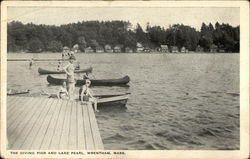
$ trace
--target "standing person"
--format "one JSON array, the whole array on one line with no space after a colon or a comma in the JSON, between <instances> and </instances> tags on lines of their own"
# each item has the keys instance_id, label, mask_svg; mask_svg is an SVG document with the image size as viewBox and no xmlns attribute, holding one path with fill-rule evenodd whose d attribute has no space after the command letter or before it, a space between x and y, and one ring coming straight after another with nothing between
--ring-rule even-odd
<instances>
[{"instance_id":1,"label":"standing person","mask_svg":"<svg viewBox=\"0 0 250 159\"><path fill-rule=\"evenodd\" d=\"M79 95L81 102L91 102L89 103L94 104L94 110L95 112L99 112L99 110L97 108L97 99L93 97L93 95L90 88L89 89L91 82L88 78L87 80L86 78L85 85L82 86L79 91Z\"/></svg>"},{"instance_id":2,"label":"standing person","mask_svg":"<svg viewBox=\"0 0 250 159\"><path fill-rule=\"evenodd\" d=\"M75 68L74 67L73 62L76 60L74 56L70 56L69 60L69 64L65 67L64 68L65 73L66 71L67 79L67 89L69 96L69 97L72 101L74 97L75 84L74 73Z\"/></svg>"},{"instance_id":3,"label":"standing person","mask_svg":"<svg viewBox=\"0 0 250 159\"><path fill-rule=\"evenodd\" d=\"M33 58L31 58L29 62L29 67L31 68L33 66L34 62Z\"/></svg>"}]
</instances>

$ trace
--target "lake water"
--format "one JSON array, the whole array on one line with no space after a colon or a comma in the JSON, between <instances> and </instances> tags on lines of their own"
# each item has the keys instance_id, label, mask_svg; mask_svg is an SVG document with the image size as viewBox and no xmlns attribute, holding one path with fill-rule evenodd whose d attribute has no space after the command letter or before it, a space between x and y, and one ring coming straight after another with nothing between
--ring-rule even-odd
<instances>
[{"instance_id":1,"label":"lake water","mask_svg":"<svg viewBox=\"0 0 250 159\"><path fill-rule=\"evenodd\" d=\"M131 79L129 83L130 87L93 87L94 94L110 94L131 92L131 95L128 101L126 110L116 109L110 109L104 110L96 114L99 127L104 144L105 149L120 149L157 150L161 149L174 150L212 150L239 149L239 54L77 54L76 57L81 63L81 68L93 67L93 77L97 79L110 78L119 78L125 75L129 75ZM36 62L34 66L29 70L28 62L15 62L9 61L7 69L8 88L19 89L31 89L31 96L40 96L41 90L54 93L58 90L58 86L49 86L46 80L46 75L39 75L37 71L38 67L49 68L56 68L58 62ZM8 58L60 58L61 54L8 54ZM66 75L54 75L57 77L62 77ZM81 77L76 75L76 78Z\"/></svg>"}]
</instances>

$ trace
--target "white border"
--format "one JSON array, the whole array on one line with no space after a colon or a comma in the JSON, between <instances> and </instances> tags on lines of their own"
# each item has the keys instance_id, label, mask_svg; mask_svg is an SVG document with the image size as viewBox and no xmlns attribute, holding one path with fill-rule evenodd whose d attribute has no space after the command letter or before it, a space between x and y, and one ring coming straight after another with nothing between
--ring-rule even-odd
<instances>
[{"instance_id":1,"label":"white border","mask_svg":"<svg viewBox=\"0 0 250 159\"><path fill-rule=\"evenodd\" d=\"M83 2L75 1L3 1L1 4L1 156L5 158L70 158L141 158L147 159L152 158L249 158L249 3L246 1L184 1L120 1L81 1ZM147 150L137 151L127 151L121 150L127 154L125 155L82 155L84 156L76 155L37 155L10 155L10 151L6 150L6 143L7 145L6 136L6 92L7 62L6 58L7 46L7 7L9 6L49 6L86 7L125 7L201 7L240 7L240 150L228 151L211 151L197 150L193 151L185 150L155 150L151 151ZM106 150L112 152L112 151Z\"/></svg>"}]
</instances>

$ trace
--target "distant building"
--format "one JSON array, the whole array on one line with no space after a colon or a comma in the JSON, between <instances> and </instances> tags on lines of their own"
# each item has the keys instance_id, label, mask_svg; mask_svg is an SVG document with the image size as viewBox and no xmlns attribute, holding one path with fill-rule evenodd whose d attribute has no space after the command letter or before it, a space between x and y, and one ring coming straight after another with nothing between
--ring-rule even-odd
<instances>
[{"instance_id":1,"label":"distant building","mask_svg":"<svg viewBox=\"0 0 250 159\"><path fill-rule=\"evenodd\" d=\"M204 48L199 45L196 47L196 52L204 52Z\"/></svg>"},{"instance_id":2,"label":"distant building","mask_svg":"<svg viewBox=\"0 0 250 159\"><path fill-rule=\"evenodd\" d=\"M221 53L225 53L225 50L223 49L219 49L218 52Z\"/></svg>"},{"instance_id":3,"label":"distant building","mask_svg":"<svg viewBox=\"0 0 250 159\"><path fill-rule=\"evenodd\" d=\"M112 49L111 45L107 44L104 46L104 51L108 53L113 53L113 49Z\"/></svg>"},{"instance_id":4,"label":"distant building","mask_svg":"<svg viewBox=\"0 0 250 159\"><path fill-rule=\"evenodd\" d=\"M218 46L214 44L213 43L210 47L210 52L213 53L218 52Z\"/></svg>"},{"instance_id":5,"label":"distant building","mask_svg":"<svg viewBox=\"0 0 250 159\"><path fill-rule=\"evenodd\" d=\"M152 52L150 51L152 50L148 47L145 47L143 50L143 52L148 53Z\"/></svg>"},{"instance_id":6,"label":"distant building","mask_svg":"<svg viewBox=\"0 0 250 159\"><path fill-rule=\"evenodd\" d=\"M171 53L178 53L179 51L178 52L178 47L176 46L171 46Z\"/></svg>"},{"instance_id":7,"label":"distant building","mask_svg":"<svg viewBox=\"0 0 250 159\"><path fill-rule=\"evenodd\" d=\"M182 47L181 48L180 52L183 53L189 52L188 51L184 46Z\"/></svg>"},{"instance_id":8,"label":"distant building","mask_svg":"<svg viewBox=\"0 0 250 159\"><path fill-rule=\"evenodd\" d=\"M74 51L74 53L79 53L80 52L79 47L79 46L80 45L76 44L72 47L72 51Z\"/></svg>"},{"instance_id":9,"label":"distant building","mask_svg":"<svg viewBox=\"0 0 250 159\"><path fill-rule=\"evenodd\" d=\"M104 48L101 46L97 46L95 52L98 53L104 53Z\"/></svg>"},{"instance_id":10,"label":"distant building","mask_svg":"<svg viewBox=\"0 0 250 159\"><path fill-rule=\"evenodd\" d=\"M85 47L85 53L93 53L94 51L91 47L87 47L86 49Z\"/></svg>"},{"instance_id":11,"label":"distant building","mask_svg":"<svg viewBox=\"0 0 250 159\"><path fill-rule=\"evenodd\" d=\"M160 50L161 52L165 52L165 53L169 52L168 45L161 45L160 48L161 46Z\"/></svg>"},{"instance_id":12,"label":"distant building","mask_svg":"<svg viewBox=\"0 0 250 159\"><path fill-rule=\"evenodd\" d=\"M144 48L142 44L137 42L137 43L136 47L137 45L136 52L143 52Z\"/></svg>"},{"instance_id":13,"label":"distant building","mask_svg":"<svg viewBox=\"0 0 250 159\"><path fill-rule=\"evenodd\" d=\"M133 51L130 47L126 47L125 50L126 53L133 53Z\"/></svg>"},{"instance_id":14,"label":"distant building","mask_svg":"<svg viewBox=\"0 0 250 159\"><path fill-rule=\"evenodd\" d=\"M116 45L113 50L114 53L121 53L122 51L122 45Z\"/></svg>"}]
</instances>

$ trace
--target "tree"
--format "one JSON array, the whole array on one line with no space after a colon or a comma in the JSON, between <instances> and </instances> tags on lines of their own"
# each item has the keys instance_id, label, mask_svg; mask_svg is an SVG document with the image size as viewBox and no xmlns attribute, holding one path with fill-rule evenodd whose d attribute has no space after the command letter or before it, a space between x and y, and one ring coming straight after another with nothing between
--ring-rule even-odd
<instances>
[{"instance_id":1,"label":"tree","mask_svg":"<svg viewBox=\"0 0 250 159\"><path fill-rule=\"evenodd\" d=\"M57 52L62 52L63 48L62 44L60 44L62 43L57 41L52 41L49 45L48 47L48 51Z\"/></svg>"},{"instance_id":2,"label":"tree","mask_svg":"<svg viewBox=\"0 0 250 159\"><path fill-rule=\"evenodd\" d=\"M84 36L79 36L78 38L78 42L80 51L84 52L87 45L86 41Z\"/></svg>"},{"instance_id":3,"label":"tree","mask_svg":"<svg viewBox=\"0 0 250 159\"><path fill-rule=\"evenodd\" d=\"M30 41L29 40L28 46L28 50L31 52L37 53L42 51L44 46L43 46L42 42L38 39L34 39Z\"/></svg>"}]
</instances>

